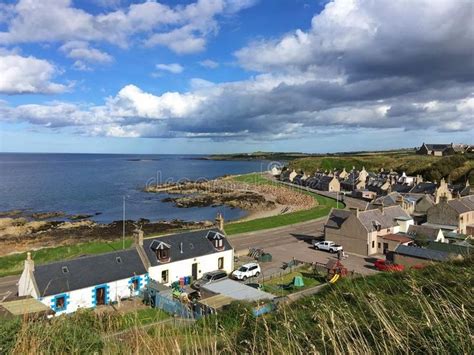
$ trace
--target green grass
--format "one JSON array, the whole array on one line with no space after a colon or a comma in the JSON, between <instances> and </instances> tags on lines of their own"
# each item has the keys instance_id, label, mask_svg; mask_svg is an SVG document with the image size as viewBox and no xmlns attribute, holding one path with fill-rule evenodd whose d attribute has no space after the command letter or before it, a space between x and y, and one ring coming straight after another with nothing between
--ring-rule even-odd
<instances>
[{"instance_id":1,"label":"green grass","mask_svg":"<svg viewBox=\"0 0 474 355\"><path fill-rule=\"evenodd\" d=\"M63 246L51 248L46 248L35 251L32 251L32 257L36 264L43 264L60 260L69 259L83 255L90 254L97 254L109 252L122 249L122 240L109 242L92 242L77 244L69 246ZM1 257L0 258L0 277L22 273L26 253L19 253ZM128 238L125 241L125 248L131 247L132 239Z\"/></svg>"},{"instance_id":2,"label":"green grass","mask_svg":"<svg viewBox=\"0 0 474 355\"><path fill-rule=\"evenodd\" d=\"M474 275L474 263L472 258L461 262L440 263L421 270L414 270L398 273L380 273L376 275L354 279L344 279L327 287L320 293L289 304L280 303L277 310L267 315L256 318L252 315L251 305L244 302L234 302L226 310L199 320L195 325L177 326L170 324L143 329L139 327L156 316L145 311L135 316L115 314L99 316L89 311L47 320L30 321L26 319L2 320L0 324L0 352L8 354L39 353L49 354L72 353L91 353L110 354L114 353L166 354L189 353L222 354L285 354L308 353L343 354L472 354L474 349L472 338L474 324L471 286ZM107 336L122 328L125 323L130 332L116 337ZM130 319L125 322L121 318Z\"/></svg>"},{"instance_id":3,"label":"green grass","mask_svg":"<svg viewBox=\"0 0 474 355\"><path fill-rule=\"evenodd\" d=\"M235 181L250 184L258 184L263 185L261 184L268 185L273 184L273 182L268 179L261 174L259 173L252 173L250 174L240 175L232 177L231 179Z\"/></svg>"},{"instance_id":4,"label":"green grass","mask_svg":"<svg viewBox=\"0 0 474 355\"><path fill-rule=\"evenodd\" d=\"M225 227L226 234L231 235L256 231L285 226L323 217L329 214L331 208L335 208L337 204L336 200L302 190L297 190L302 193L310 195L317 201L318 205L310 209L291 213L273 216L240 222L235 222L227 224ZM241 182L260 184L276 184L260 174L249 174L247 175L242 175L234 178ZM344 207L343 203L339 202L339 207L342 208ZM285 184L285 188L292 188L286 186Z\"/></svg>"},{"instance_id":5,"label":"green grass","mask_svg":"<svg viewBox=\"0 0 474 355\"><path fill-rule=\"evenodd\" d=\"M298 171L302 170L308 174L312 174L318 170L331 170L335 169L340 170L344 168L348 171L354 167L360 170L363 166L369 171L378 171L382 168L387 171L392 169L400 173L405 172L409 175L421 175L426 179L433 181L439 181L442 177L447 178L454 182L463 182L468 178L474 180L474 157L468 154L443 157L438 157L422 155L418 155L413 153L394 153L386 152L384 153L360 154L314 157L308 157L294 160L289 162L289 168L294 169Z\"/></svg>"},{"instance_id":6,"label":"green grass","mask_svg":"<svg viewBox=\"0 0 474 355\"><path fill-rule=\"evenodd\" d=\"M271 293L278 296L284 296L296 292L319 285L320 283L313 273L309 270L297 270L299 271L294 271L287 274L264 281L263 286L263 291ZM303 278L304 286L296 288L286 288L281 286L290 284L296 276L300 276Z\"/></svg>"}]
</instances>

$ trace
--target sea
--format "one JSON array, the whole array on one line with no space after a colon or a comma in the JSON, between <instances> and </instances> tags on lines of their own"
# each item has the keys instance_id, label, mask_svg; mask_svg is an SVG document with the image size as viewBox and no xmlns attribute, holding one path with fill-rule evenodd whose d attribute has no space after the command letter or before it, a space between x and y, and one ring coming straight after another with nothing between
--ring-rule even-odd
<instances>
[{"instance_id":1,"label":"sea","mask_svg":"<svg viewBox=\"0 0 474 355\"><path fill-rule=\"evenodd\" d=\"M142 191L147 184L162 183L168 181L211 179L226 175L266 171L270 162L259 160L242 161L222 160L208 160L199 155L155 155L83 154L48 154L0 153L0 211L23 210L27 213L61 211L68 215L83 214L92 214L91 219L101 223L107 223L122 219L125 200L125 218L129 220L144 218L154 221L172 220L176 219L187 221L213 220L217 212L221 212L226 220L235 220L245 216L246 212L240 209L223 206L182 208L175 207L172 202L162 202L169 195L165 193L149 193Z\"/></svg>"}]
</instances>

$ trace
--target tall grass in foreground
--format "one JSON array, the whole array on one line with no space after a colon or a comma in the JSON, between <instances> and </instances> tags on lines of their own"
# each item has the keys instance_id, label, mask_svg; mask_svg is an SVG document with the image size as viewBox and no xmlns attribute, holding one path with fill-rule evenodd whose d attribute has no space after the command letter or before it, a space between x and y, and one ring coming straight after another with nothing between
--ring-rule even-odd
<instances>
[{"instance_id":1,"label":"tall grass in foreground","mask_svg":"<svg viewBox=\"0 0 474 355\"><path fill-rule=\"evenodd\" d=\"M203 319L192 325L179 326L171 323L142 328L138 319L126 325L131 327L127 332L119 317L112 316L100 317L88 311L71 317L61 317L50 322L17 322L16 328L17 336L11 340L9 348L12 353L59 353L152 354L202 354L243 353L288 354L311 353L346 354L473 354L473 331L474 326L472 297L473 277L473 259L462 262L437 265L421 270L390 274L380 274L364 278L343 281L326 289L321 293L289 305L282 305L277 312L260 318L253 318L248 304L235 303L225 312Z\"/></svg>"}]
</instances>

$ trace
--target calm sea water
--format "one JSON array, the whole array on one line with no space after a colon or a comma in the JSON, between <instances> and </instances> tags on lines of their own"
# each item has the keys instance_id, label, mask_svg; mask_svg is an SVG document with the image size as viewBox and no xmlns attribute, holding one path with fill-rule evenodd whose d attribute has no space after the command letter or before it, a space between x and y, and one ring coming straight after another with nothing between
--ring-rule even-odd
<instances>
[{"instance_id":1,"label":"calm sea water","mask_svg":"<svg viewBox=\"0 0 474 355\"><path fill-rule=\"evenodd\" d=\"M188 221L195 220L213 220L218 211L222 212L227 220L236 219L245 215L245 211L224 207L189 208L185 209L174 207L172 203L165 203L160 201L168 195L142 192L147 183L171 179L175 181L184 178L193 180L201 178L211 179L227 174L247 173L266 170L268 161L219 161L197 160L200 156L170 155L114 155L92 154L32 154L0 153L0 211L23 209L33 212L62 211L68 214L92 214L98 212L102 214L91 218L99 222L109 222L122 219L123 195L126 201L126 219L146 218L153 221L179 219Z\"/></svg>"}]
</instances>

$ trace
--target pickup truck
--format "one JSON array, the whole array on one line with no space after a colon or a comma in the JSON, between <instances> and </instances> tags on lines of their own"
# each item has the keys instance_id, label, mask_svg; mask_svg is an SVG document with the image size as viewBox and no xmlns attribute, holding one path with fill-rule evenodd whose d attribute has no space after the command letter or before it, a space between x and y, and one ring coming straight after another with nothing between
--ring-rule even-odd
<instances>
[{"instance_id":1,"label":"pickup truck","mask_svg":"<svg viewBox=\"0 0 474 355\"><path fill-rule=\"evenodd\" d=\"M313 241L313 245L314 249L319 250L329 251L331 253L335 253L343 250L343 247L340 245L333 243L335 242L329 241Z\"/></svg>"}]
</instances>

